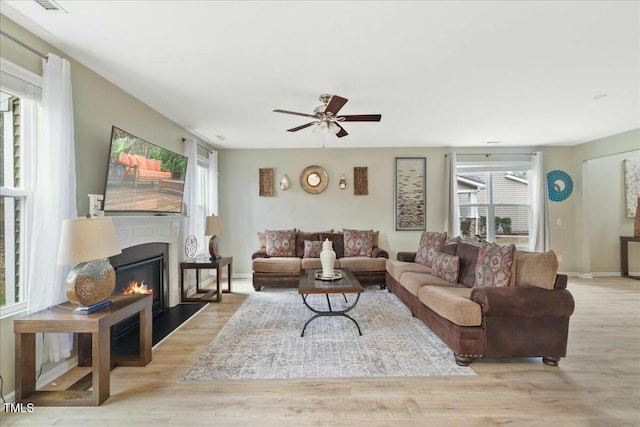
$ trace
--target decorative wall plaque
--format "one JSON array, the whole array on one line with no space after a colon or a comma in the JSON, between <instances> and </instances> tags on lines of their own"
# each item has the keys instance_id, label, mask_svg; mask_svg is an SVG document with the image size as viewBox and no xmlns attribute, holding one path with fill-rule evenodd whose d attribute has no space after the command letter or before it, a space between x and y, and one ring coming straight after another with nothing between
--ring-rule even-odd
<instances>
[{"instance_id":1,"label":"decorative wall plaque","mask_svg":"<svg viewBox=\"0 0 640 427\"><path fill-rule=\"evenodd\" d=\"M259 187L260 185L259 195L269 197L274 195L274 172L273 168L259 168Z\"/></svg>"},{"instance_id":2,"label":"decorative wall plaque","mask_svg":"<svg viewBox=\"0 0 640 427\"><path fill-rule=\"evenodd\" d=\"M368 167L354 167L354 195L368 195Z\"/></svg>"}]
</instances>

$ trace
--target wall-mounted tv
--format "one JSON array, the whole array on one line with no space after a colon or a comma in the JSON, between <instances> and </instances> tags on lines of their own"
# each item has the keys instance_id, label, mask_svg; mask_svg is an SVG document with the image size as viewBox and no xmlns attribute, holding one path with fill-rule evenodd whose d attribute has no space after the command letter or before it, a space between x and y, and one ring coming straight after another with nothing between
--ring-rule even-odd
<instances>
[{"instance_id":1,"label":"wall-mounted tv","mask_svg":"<svg viewBox=\"0 0 640 427\"><path fill-rule=\"evenodd\" d=\"M137 211L163 213L181 213L188 158L141 139L113 125L111 135L110 155L109 154L103 206L104 212L132 212Z\"/></svg>"}]
</instances>

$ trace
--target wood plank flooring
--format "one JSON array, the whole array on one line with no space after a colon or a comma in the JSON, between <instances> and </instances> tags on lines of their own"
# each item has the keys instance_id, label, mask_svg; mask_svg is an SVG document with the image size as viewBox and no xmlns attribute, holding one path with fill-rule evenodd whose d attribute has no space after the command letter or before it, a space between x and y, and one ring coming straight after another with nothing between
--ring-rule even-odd
<instances>
[{"instance_id":1,"label":"wood plank flooring","mask_svg":"<svg viewBox=\"0 0 640 427\"><path fill-rule=\"evenodd\" d=\"M479 360L471 365L479 375L475 377L315 380L180 382L182 376L253 289L249 281L235 280L233 294L224 294L222 304L212 304L154 349L152 362L145 368L116 368L111 375L111 397L99 408L36 407L34 413L16 414L0 413L1 426L32 425L134 426L138 425L303 426L486 426L502 425L525 426L640 426L640 281L619 278L570 279L569 288L576 301L576 310L570 321L570 336L567 356L557 368L547 366L537 359Z\"/></svg>"}]
</instances>

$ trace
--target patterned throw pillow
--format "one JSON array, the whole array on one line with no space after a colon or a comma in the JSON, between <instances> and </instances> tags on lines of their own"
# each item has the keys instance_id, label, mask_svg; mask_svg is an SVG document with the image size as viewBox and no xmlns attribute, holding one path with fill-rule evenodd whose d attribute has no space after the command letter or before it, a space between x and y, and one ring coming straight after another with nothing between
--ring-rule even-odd
<instances>
[{"instance_id":1,"label":"patterned throw pillow","mask_svg":"<svg viewBox=\"0 0 640 427\"><path fill-rule=\"evenodd\" d=\"M435 258L437 254L444 245L447 237L447 232L441 233L425 231L422 234L418 250L416 254L415 262L424 265L428 267L432 267Z\"/></svg>"},{"instance_id":2,"label":"patterned throw pillow","mask_svg":"<svg viewBox=\"0 0 640 427\"><path fill-rule=\"evenodd\" d=\"M265 230L266 246L266 251L269 256L276 257L295 257L295 229L289 230Z\"/></svg>"},{"instance_id":3,"label":"patterned throw pillow","mask_svg":"<svg viewBox=\"0 0 640 427\"><path fill-rule=\"evenodd\" d=\"M304 251L303 258L319 258L323 243L322 241L314 241L304 240Z\"/></svg>"},{"instance_id":4,"label":"patterned throw pillow","mask_svg":"<svg viewBox=\"0 0 640 427\"><path fill-rule=\"evenodd\" d=\"M373 250L373 230L357 230L343 229L344 241L344 257L365 256L371 257Z\"/></svg>"},{"instance_id":5,"label":"patterned throw pillow","mask_svg":"<svg viewBox=\"0 0 640 427\"><path fill-rule=\"evenodd\" d=\"M510 286L515 248L514 244L502 246L492 243L483 243L480 247L476 267L476 280L474 286L481 287L487 287L491 286L502 287Z\"/></svg>"},{"instance_id":6,"label":"patterned throw pillow","mask_svg":"<svg viewBox=\"0 0 640 427\"><path fill-rule=\"evenodd\" d=\"M443 279L451 283L457 283L459 271L459 257L443 253L438 253L435 258L432 267L432 274L436 277Z\"/></svg>"}]
</instances>

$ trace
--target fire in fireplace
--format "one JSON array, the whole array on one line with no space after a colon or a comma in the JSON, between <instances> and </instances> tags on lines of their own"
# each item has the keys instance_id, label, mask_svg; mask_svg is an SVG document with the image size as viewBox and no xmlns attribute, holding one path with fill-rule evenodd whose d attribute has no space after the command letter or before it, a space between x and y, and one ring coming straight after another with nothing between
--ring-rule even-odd
<instances>
[{"instance_id":1,"label":"fire in fireplace","mask_svg":"<svg viewBox=\"0 0 640 427\"><path fill-rule=\"evenodd\" d=\"M165 256L168 245L160 243L150 243L124 249L121 254L111 258L111 262L116 272L116 285L113 294L122 294L141 293L153 295L152 313L154 317L165 309ZM138 320L135 316L115 325L112 330L112 335L114 342L138 325Z\"/></svg>"},{"instance_id":2,"label":"fire in fireplace","mask_svg":"<svg viewBox=\"0 0 640 427\"><path fill-rule=\"evenodd\" d=\"M139 283L135 281L131 281L128 286L124 289L122 293L126 295L137 294L153 294L153 288L148 288L144 281Z\"/></svg>"}]
</instances>

